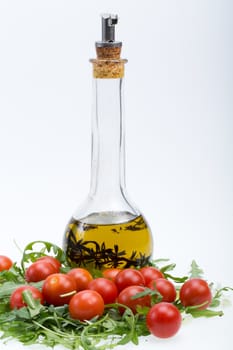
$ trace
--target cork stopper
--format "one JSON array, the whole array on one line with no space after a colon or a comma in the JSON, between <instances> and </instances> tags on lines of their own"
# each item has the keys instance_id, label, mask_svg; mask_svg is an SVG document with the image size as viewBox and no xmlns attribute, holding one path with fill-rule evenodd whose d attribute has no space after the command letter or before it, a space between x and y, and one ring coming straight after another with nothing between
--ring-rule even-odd
<instances>
[{"instance_id":1,"label":"cork stopper","mask_svg":"<svg viewBox=\"0 0 233 350\"><path fill-rule=\"evenodd\" d=\"M97 58L89 60L93 63L93 74L94 78L98 78L102 79L109 78L122 78L124 75L124 64L128 61L120 58L121 52L122 42L115 41L115 26L118 22L118 15L113 15L107 14L102 16L102 41L95 42Z\"/></svg>"}]
</instances>

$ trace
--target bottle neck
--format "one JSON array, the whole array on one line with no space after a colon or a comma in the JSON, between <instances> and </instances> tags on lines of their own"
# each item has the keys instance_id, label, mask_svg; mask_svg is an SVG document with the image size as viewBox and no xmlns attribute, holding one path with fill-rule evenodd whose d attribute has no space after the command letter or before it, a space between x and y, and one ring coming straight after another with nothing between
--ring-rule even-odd
<instances>
[{"instance_id":1,"label":"bottle neck","mask_svg":"<svg viewBox=\"0 0 233 350\"><path fill-rule=\"evenodd\" d=\"M128 222L141 214L136 207L129 202L125 187L125 149L122 104L122 97L123 93L122 88L123 82L122 78L105 79L101 78L95 78L93 84L93 104L92 127L92 148L91 171L91 181L89 194L82 206L77 209L73 216L76 220L80 220L86 223L103 224Z\"/></svg>"},{"instance_id":2,"label":"bottle neck","mask_svg":"<svg viewBox=\"0 0 233 350\"><path fill-rule=\"evenodd\" d=\"M89 195L97 200L103 200L103 203L107 203L111 207L111 202L116 202L118 198L124 196L125 184L125 160L124 137L122 106L123 78L109 79L100 79L94 79L93 90L94 94L93 103L92 132L92 150L91 173L91 183Z\"/></svg>"}]
</instances>

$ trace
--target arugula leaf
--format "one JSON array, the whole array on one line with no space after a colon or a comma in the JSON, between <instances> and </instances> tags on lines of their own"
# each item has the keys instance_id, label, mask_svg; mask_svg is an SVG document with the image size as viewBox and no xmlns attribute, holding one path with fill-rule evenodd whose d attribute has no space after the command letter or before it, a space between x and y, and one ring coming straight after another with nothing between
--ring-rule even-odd
<instances>
[{"instance_id":1,"label":"arugula leaf","mask_svg":"<svg viewBox=\"0 0 233 350\"><path fill-rule=\"evenodd\" d=\"M223 287L221 288L216 290L211 303L210 306L210 307L214 308L218 307L221 303L221 299L223 294L223 292L232 291L233 291L233 288L229 287Z\"/></svg>"},{"instance_id":2,"label":"arugula leaf","mask_svg":"<svg viewBox=\"0 0 233 350\"><path fill-rule=\"evenodd\" d=\"M156 296L161 297L161 295L156 289L152 290L153 289L147 288L145 287L144 291L142 292L140 292L131 297L132 301L133 300L140 298L141 298L148 295L152 296ZM154 287L155 289L155 286Z\"/></svg>"},{"instance_id":3,"label":"arugula leaf","mask_svg":"<svg viewBox=\"0 0 233 350\"><path fill-rule=\"evenodd\" d=\"M8 297L10 297L10 296L14 290L23 285L28 285L28 284L25 280L23 281L18 282L8 281L4 282L6 283L0 284L0 299ZM39 289L42 287L43 281L39 281L41 282L35 282L29 284Z\"/></svg>"},{"instance_id":4,"label":"arugula leaf","mask_svg":"<svg viewBox=\"0 0 233 350\"><path fill-rule=\"evenodd\" d=\"M168 279L170 279L177 283L184 283L188 278L188 276L178 277L179 276L174 276L170 274L166 273L164 273L164 277Z\"/></svg>"},{"instance_id":5,"label":"arugula leaf","mask_svg":"<svg viewBox=\"0 0 233 350\"><path fill-rule=\"evenodd\" d=\"M223 311L216 311L208 309L205 309L201 310L197 308L201 306L196 306L198 307L187 307L185 310L185 311L187 314L191 314L193 318L202 317L208 317L223 316Z\"/></svg>"},{"instance_id":6,"label":"arugula leaf","mask_svg":"<svg viewBox=\"0 0 233 350\"><path fill-rule=\"evenodd\" d=\"M30 243L24 248L21 264L22 269L24 272L26 263L34 262L35 261L39 258L51 254L62 263L66 263L66 257L65 253L61 248L54 244L46 241L34 241ZM37 249L36 251L34 250Z\"/></svg>"},{"instance_id":7,"label":"arugula leaf","mask_svg":"<svg viewBox=\"0 0 233 350\"><path fill-rule=\"evenodd\" d=\"M191 264L191 269L189 273L190 273L190 278L203 278L203 274L204 274L203 270L199 267L195 260L193 260Z\"/></svg>"},{"instance_id":8,"label":"arugula leaf","mask_svg":"<svg viewBox=\"0 0 233 350\"><path fill-rule=\"evenodd\" d=\"M4 284L0 285L0 299L7 297L9 297L16 288L23 285L24 283L20 282L22 283L17 283L12 281L6 282Z\"/></svg>"},{"instance_id":9,"label":"arugula leaf","mask_svg":"<svg viewBox=\"0 0 233 350\"><path fill-rule=\"evenodd\" d=\"M171 271L175 269L176 265L175 263L171 263L171 264L166 265L160 268L160 270L164 275L165 278L170 279L177 283L184 283L188 278L188 276L178 277L171 274L166 271ZM161 261L164 259L160 259Z\"/></svg>"},{"instance_id":10,"label":"arugula leaf","mask_svg":"<svg viewBox=\"0 0 233 350\"><path fill-rule=\"evenodd\" d=\"M14 263L12 267L8 270L4 270L0 272L0 284L6 282L4 281L20 282L24 283L24 274L23 274L21 269Z\"/></svg>"},{"instance_id":11,"label":"arugula leaf","mask_svg":"<svg viewBox=\"0 0 233 350\"><path fill-rule=\"evenodd\" d=\"M29 313L31 318L32 318L40 314L41 310L44 308L42 304L41 304L39 299L37 299L33 298L32 294L30 290L26 290L22 292L22 295L23 299L27 306L27 309Z\"/></svg>"},{"instance_id":12,"label":"arugula leaf","mask_svg":"<svg viewBox=\"0 0 233 350\"><path fill-rule=\"evenodd\" d=\"M160 270L162 273L166 273L167 271L171 271L175 269L176 265L175 263L171 263L171 264L166 265L160 268Z\"/></svg>"},{"instance_id":13,"label":"arugula leaf","mask_svg":"<svg viewBox=\"0 0 233 350\"><path fill-rule=\"evenodd\" d=\"M149 265L157 268L160 269L159 264L162 262L167 262L171 259L165 258L158 258L160 259L155 259L150 261Z\"/></svg>"}]
</instances>

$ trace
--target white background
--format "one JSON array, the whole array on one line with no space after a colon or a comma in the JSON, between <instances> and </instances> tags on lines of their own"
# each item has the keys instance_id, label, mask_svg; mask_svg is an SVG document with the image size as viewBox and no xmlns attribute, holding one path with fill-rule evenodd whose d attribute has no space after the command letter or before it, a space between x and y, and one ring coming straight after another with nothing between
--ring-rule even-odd
<instances>
[{"instance_id":1,"label":"white background","mask_svg":"<svg viewBox=\"0 0 233 350\"><path fill-rule=\"evenodd\" d=\"M74 210L85 198L89 190L90 171L91 91L92 87L91 66L88 60L95 56L94 42L100 39L100 14L104 12L118 13L120 20L117 30L117 39L122 40L124 44L122 56L130 61L126 67L125 96L127 183L128 192L147 218L154 235L155 257L166 257L177 263L176 275L187 273L191 260L195 259L204 270L207 279L225 285L233 285L233 239L233 67L233 24L232 20L233 4L230 0L163 0L125 1L121 0L77 1L46 0L34 1L13 1L1 0L0 5L0 235L1 239L0 252L18 260L21 255L14 241L22 248L30 241L42 239L61 244L64 228ZM185 324L177 336L166 341L153 338L142 341L136 349L151 348L158 346L161 350L174 349L220 349L227 350L232 348L232 307L227 307L223 318L193 320ZM17 344L0 345L3 350L24 348ZM37 346L31 346L26 349L43 349Z\"/></svg>"}]
</instances>

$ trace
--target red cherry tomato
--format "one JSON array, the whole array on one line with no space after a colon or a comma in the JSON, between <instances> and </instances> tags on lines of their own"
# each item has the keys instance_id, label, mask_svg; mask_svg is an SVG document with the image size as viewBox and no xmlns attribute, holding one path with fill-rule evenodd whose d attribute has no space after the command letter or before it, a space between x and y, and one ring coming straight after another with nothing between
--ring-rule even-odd
<instances>
[{"instance_id":1,"label":"red cherry tomato","mask_svg":"<svg viewBox=\"0 0 233 350\"><path fill-rule=\"evenodd\" d=\"M148 288L150 288L156 290L160 293L162 297L162 301L167 302L174 302L176 298L176 291L175 287L172 282L163 278L160 278L154 281L153 280L148 284Z\"/></svg>"},{"instance_id":2,"label":"red cherry tomato","mask_svg":"<svg viewBox=\"0 0 233 350\"><path fill-rule=\"evenodd\" d=\"M93 290L94 290L99 293L102 297L104 301L105 305L106 304L114 303L116 299L118 294L118 290L114 282L108 279L99 277L101 278L99 278L93 279L88 285L88 289Z\"/></svg>"},{"instance_id":3,"label":"red cherry tomato","mask_svg":"<svg viewBox=\"0 0 233 350\"><path fill-rule=\"evenodd\" d=\"M192 306L203 305L198 308L200 309L206 309L210 304L212 300L212 296L210 288L208 284L205 280L198 278L193 278L191 279L186 281L182 286L180 290L180 299L183 306Z\"/></svg>"},{"instance_id":4,"label":"red cherry tomato","mask_svg":"<svg viewBox=\"0 0 233 350\"><path fill-rule=\"evenodd\" d=\"M115 282L116 275L121 271L122 271L122 269L116 268L110 268L103 271L103 277L111 280L114 282Z\"/></svg>"},{"instance_id":5,"label":"red cherry tomato","mask_svg":"<svg viewBox=\"0 0 233 350\"><path fill-rule=\"evenodd\" d=\"M132 311L135 314L137 311L137 306L144 307L146 306L149 307L151 306L151 297L148 295L134 299L133 297L137 294L145 291L145 287L141 286L129 286L121 291L117 299L118 303L128 306ZM122 307L123 308L119 308L120 313L122 313L126 310Z\"/></svg>"},{"instance_id":6,"label":"red cherry tomato","mask_svg":"<svg viewBox=\"0 0 233 350\"><path fill-rule=\"evenodd\" d=\"M182 320L181 314L177 308L173 304L165 302L160 302L162 303L155 304L149 311L146 317L146 323L149 330L152 334L160 338L168 338L173 336L177 333L180 328Z\"/></svg>"},{"instance_id":7,"label":"red cherry tomato","mask_svg":"<svg viewBox=\"0 0 233 350\"><path fill-rule=\"evenodd\" d=\"M139 286L143 286L145 285L145 281L143 276L140 271L139 271L135 269L130 268L123 270L116 275L115 282L119 292L129 286L135 285Z\"/></svg>"},{"instance_id":8,"label":"red cherry tomato","mask_svg":"<svg viewBox=\"0 0 233 350\"><path fill-rule=\"evenodd\" d=\"M42 293L46 302L49 304L52 304L56 306L67 304L68 304L71 298L76 292L76 284L74 279L70 276L66 274L59 273L55 273L47 277L44 282L42 288Z\"/></svg>"},{"instance_id":9,"label":"red cherry tomato","mask_svg":"<svg viewBox=\"0 0 233 350\"><path fill-rule=\"evenodd\" d=\"M81 268L72 268L67 274L73 277L76 283L76 292L87 289L89 283L93 278L89 271L85 269Z\"/></svg>"},{"instance_id":10,"label":"red cherry tomato","mask_svg":"<svg viewBox=\"0 0 233 350\"><path fill-rule=\"evenodd\" d=\"M69 311L70 315L73 319L77 319L83 321L92 319L93 317L100 316L103 314L104 310L104 302L102 296L97 292L93 290L83 290L74 295L71 299L69 303Z\"/></svg>"},{"instance_id":11,"label":"red cherry tomato","mask_svg":"<svg viewBox=\"0 0 233 350\"><path fill-rule=\"evenodd\" d=\"M59 260L52 256L43 256L41 257L36 260L37 262L40 261L47 261L51 263L56 269L57 274L60 271L61 263Z\"/></svg>"},{"instance_id":12,"label":"red cherry tomato","mask_svg":"<svg viewBox=\"0 0 233 350\"><path fill-rule=\"evenodd\" d=\"M151 282L149 281L155 280L159 278L164 278L164 276L162 272L156 268L151 266L147 266L149 267L144 267L139 270L143 276L145 280L145 284L146 286Z\"/></svg>"},{"instance_id":13,"label":"red cherry tomato","mask_svg":"<svg viewBox=\"0 0 233 350\"><path fill-rule=\"evenodd\" d=\"M56 273L57 273L57 268L53 265L47 260L38 260L30 265L27 269L25 274L25 278L27 282L36 282L44 280L50 275Z\"/></svg>"},{"instance_id":14,"label":"red cherry tomato","mask_svg":"<svg viewBox=\"0 0 233 350\"><path fill-rule=\"evenodd\" d=\"M12 266L13 264L12 260L8 257L3 255L0 255L0 272L5 270L9 270Z\"/></svg>"},{"instance_id":15,"label":"red cherry tomato","mask_svg":"<svg viewBox=\"0 0 233 350\"><path fill-rule=\"evenodd\" d=\"M24 292L22 291L28 290L31 292L34 299L39 299L41 304L45 303L41 292L36 288L33 286L25 285L19 287L11 294L10 301L10 308L13 309L17 308L18 309L23 307L27 305L26 304L23 299L22 293Z\"/></svg>"}]
</instances>

